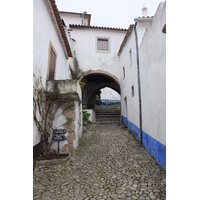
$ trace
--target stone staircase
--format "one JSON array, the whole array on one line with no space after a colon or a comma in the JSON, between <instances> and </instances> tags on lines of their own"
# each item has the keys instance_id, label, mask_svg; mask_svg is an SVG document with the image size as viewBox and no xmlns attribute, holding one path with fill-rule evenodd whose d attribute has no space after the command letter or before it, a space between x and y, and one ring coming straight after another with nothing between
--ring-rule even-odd
<instances>
[{"instance_id":1,"label":"stone staircase","mask_svg":"<svg viewBox=\"0 0 200 200\"><path fill-rule=\"evenodd\" d=\"M98 106L96 106L96 123L103 124L119 124L120 122L121 111L121 107L120 104L114 104L116 105L102 106L104 107Z\"/></svg>"}]
</instances>

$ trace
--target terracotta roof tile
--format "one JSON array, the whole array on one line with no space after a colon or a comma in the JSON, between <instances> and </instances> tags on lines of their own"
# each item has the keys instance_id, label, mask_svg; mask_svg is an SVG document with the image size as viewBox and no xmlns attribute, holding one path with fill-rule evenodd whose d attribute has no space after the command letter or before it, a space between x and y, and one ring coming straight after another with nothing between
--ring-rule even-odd
<instances>
[{"instance_id":1,"label":"terracotta roof tile","mask_svg":"<svg viewBox=\"0 0 200 200\"><path fill-rule=\"evenodd\" d=\"M139 17L134 19L134 20L141 19L152 19L153 17L154 16L150 16L144 17L145 16L140 17L139 15Z\"/></svg>"},{"instance_id":2,"label":"terracotta roof tile","mask_svg":"<svg viewBox=\"0 0 200 200\"><path fill-rule=\"evenodd\" d=\"M65 44L66 49L69 57L72 57L72 54L70 46L63 26L62 20L59 14L59 12L57 8L57 6L55 2L55 0L50 0L50 2L52 6L55 17L59 28L63 39Z\"/></svg>"},{"instance_id":3,"label":"terracotta roof tile","mask_svg":"<svg viewBox=\"0 0 200 200\"><path fill-rule=\"evenodd\" d=\"M123 49L124 45L125 45L128 38L132 31L134 27L134 26L132 23L129 27L129 29L128 29L123 41L118 52L118 57L120 55Z\"/></svg>"},{"instance_id":4,"label":"terracotta roof tile","mask_svg":"<svg viewBox=\"0 0 200 200\"><path fill-rule=\"evenodd\" d=\"M123 31L127 31L127 29L119 28L106 27L94 26L88 26L73 24L69 24L69 27L72 28L88 29L102 29L106 30L104 29L108 30Z\"/></svg>"}]
</instances>

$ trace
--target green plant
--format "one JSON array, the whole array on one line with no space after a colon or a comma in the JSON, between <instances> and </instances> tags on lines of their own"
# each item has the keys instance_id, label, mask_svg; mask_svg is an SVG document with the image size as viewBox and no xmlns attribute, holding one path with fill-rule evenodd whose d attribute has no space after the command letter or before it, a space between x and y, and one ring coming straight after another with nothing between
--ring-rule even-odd
<instances>
[{"instance_id":1,"label":"green plant","mask_svg":"<svg viewBox=\"0 0 200 200\"><path fill-rule=\"evenodd\" d=\"M67 122L67 125L70 125L72 122L72 118L66 118Z\"/></svg>"},{"instance_id":2,"label":"green plant","mask_svg":"<svg viewBox=\"0 0 200 200\"><path fill-rule=\"evenodd\" d=\"M88 124L90 115L87 111L83 110L83 125L86 126Z\"/></svg>"},{"instance_id":3,"label":"green plant","mask_svg":"<svg viewBox=\"0 0 200 200\"><path fill-rule=\"evenodd\" d=\"M83 72L79 67L78 61L75 54L75 50L74 52L73 61L73 68L70 64L69 67L71 74L71 78L75 80L77 80L82 76Z\"/></svg>"},{"instance_id":4,"label":"green plant","mask_svg":"<svg viewBox=\"0 0 200 200\"><path fill-rule=\"evenodd\" d=\"M85 83L80 81L79 84L81 87L83 89L85 85Z\"/></svg>"}]
</instances>

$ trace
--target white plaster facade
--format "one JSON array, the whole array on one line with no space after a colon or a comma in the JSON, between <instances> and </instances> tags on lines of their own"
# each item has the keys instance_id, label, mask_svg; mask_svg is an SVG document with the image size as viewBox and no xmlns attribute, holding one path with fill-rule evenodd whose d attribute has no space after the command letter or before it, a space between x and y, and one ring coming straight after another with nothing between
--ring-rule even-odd
<instances>
[{"instance_id":1,"label":"white plaster facade","mask_svg":"<svg viewBox=\"0 0 200 200\"><path fill-rule=\"evenodd\" d=\"M76 24L83 25L87 26L91 24L90 23L91 15L89 14L87 14L87 12L80 13L76 13L68 12L61 11L59 12L61 17L64 21L66 26L69 27L69 24Z\"/></svg>"},{"instance_id":2,"label":"white plaster facade","mask_svg":"<svg viewBox=\"0 0 200 200\"><path fill-rule=\"evenodd\" d=\"M152 136L159 141L165 144L165 131L166 127L165 108L166 104L165 100L166 96L165 93L166 71L165 73L166 65L166 41L165 39L166 35L162 33L162 29L166 21L165 11L165 7L162 2L158 8L154 18L141 18L137 19L138 23L136 28L138 35L138 41L139 49L141 84L142 111L142 115L143 129ZM122 74L120 82L121 86L121 111L122 115L139 127L139 112L138 79L137 70L135 33L133 28L120 55L120 59L121 73ZM132 62L130 59L130 51L132 54Z\"/></svg>"},{"instance_id":3,"label":"white plaster facade","mask_svg":"<svg viewBox=\"0 0 200 200\"><path fill-rule=\"evenodd\" d=\"M140 46L141 43L144 35L145 31L149 29L147 28L151 25L153 18L136 18L135 21L137 21L137 25L136 27L138 38L138 45Z\"/></svg>"},{"instance_id":4,"label":"white plaster facade","mask_svg":"<svg viewBox=\"0 0 200 200\"><path fill-rule=\"evenodd\" d=\"M49 66L49 61L50 51L49 53L50 46L55 50L56 56L55 73L54 80L66 80L71 78L71 74L69 68L69 64L72 63L72 58L70 58L63 44L64 43L53 11L52 5L49 0L34 0L33 3L33 73L36 78L42 77L42 81L43 87L46 88L46 81L48 80ZM77 138L79 138L82 132L82 122L79 120L82 120L80 110L82 111L82 106L77 104L76 101L75 114L76 117L74 122L75 124L75 130L76 138L74 142L74 148L76 148L78 144ZM40 134L33 119L33 146L37 145L40 141ZM58 115L54 120L53 125L57 128L62 128L62 124L66 122L66 118L62 115ZM81 100L81 89L78 83L78 86L70 88L73 91L78 93ZM67 144L67 141L63 141L63 145ZM33 80L33 86L35 86L35 82ZM54 148L55 144L51 147ZM69 38L67 34L65 35ZM61 146L62 149L62 143Z\"/></svg>"},{"instance_id":5,"label":"white plaster facade","mask_svg":"<svg viewBox=\"0 0 200 200\"><path fill-rule=\"evenodd\" d=\"M135 19L136 23L129 28L119 51L121 71L122 76L120 81L121 89L121 113L123 122L128 126L128 130L139 140L141 141L145 148L151 156L155 157L156 161L166 170L166 34L162 32L163 27L166 23L166 2L164 3L160 3L156 12L153 18L139 18ZM138 76L136 42L135 40L136 36L138 36L140 81L141 95L141 101L142 113L141 117L142 126L140 126L139 96L138 89ZM135 29L137 33L135 36Z\"/></svg>"},{"instance_id":6,"label":"white plaster facade","mask_svg":"<svg viewBox=\"0 0 200 200\"><path fill-rule=\"evenodd\" d=\"M120 55L121 77L120 83L121 89L121 115L125 117L131 121L134 122L135 125L139 126L139 106L138 108L139 103L138 98L139 100L138 93L138 82L137 73L136 52L136 48L134 28L130 26L130 33ZM132 96L132 87L134 87L134 93Z\"/></svg>"},{"instance_id":7,"label":"white plaster facade","mask_svg":"<svg viewBox=\"0 0 200 200\"><path fill-rule=\"evenodd\" d=\"M86 72L90 70L91 70L95 71L100 70L105 72L105 74L108 72L113 75L117 78L119 83L121 74L120 72L119 57L117 56L118 50L125 35L126 31L120 30L109 30L102 28L89 28L81 26L77 27L70 27L74 30L71 33L71 37L77 42L73 42L74 49L79 63L79 68ZM107 38L109 41L109 51L107 52L99 52L97 49L97 39L99 38Z\"/></svg>"},{"instance_id":8,"label":"white plaster facade","mask_svg":"<svg viewBox=\"0 0 200 200\"><path fill-rule=\"evenodd\" d=\"M34 0L33 3L33 73L34 73L36 77L42 76L43 84L45 88L47 78L48 70L48 63L49 49L50 41L57 54L56 66L55 79L57 80L70 79L69 62L70 58L67 60L60 42L52 20L50 16L49 12L45 4L44 0Z\"/></svg>"},{"instance_id":9,"label":"white plaster facade","mask_svg":"<svg viewBox=\"0 0 200 200\"><path fill-rule=\"evenodd\" d=\"M92 33L91 29L85 29L87 37L87 38L83 37L86 36L79 33L80 29L79 30L73 29L73 32L69 31L70 38L71 38L77 42L70 41L73 43L72 47L74 51L75 49L78 59L79 63L82 56L84 58L81 60L90 60L90 65L86 65L81 63L80 68L84 71L92 69L94 71L100 69L106 72L110 69L113 64L114 71L115 69L116 71L116 66L119 64L115 62L117 61L118 63L118 57L117 59L116 54L117 53L112 50L111 52L111 48L117 51L118 48L123 37L122 37L114 36L113 32L112 30L112 34L103 33L105 32L105 30L101 31L97 29ZM77 13L65 12L61 11L60 15L68 28L70 24L83 25L88 26L90 25L91 15L86 12L82 13ZM105 53L97 50L97 44L96 40L100 37L103 38L109 38L109 48L110 48L109 52ZM107 88L103 90L103 99L115 99L119 100L120 98L119 94L109 88ZM106 60L105 54L112 54L114 53L115 59L110 57L114 55L108 55ZM77 49L76 43L78 43L79 47L81 49L80 53ZM117 71L118 75L117 77L119 83L119 67L117 68L118 72ZM91 51L88 51L88 46L92 47ZM98 64L101 63L101 66L93 67L97 65ZM114 38L118 37L117 43L119 44L116 44L116 39ZM83 44L80 44L80 41L83 41ZM76 31L78 31L78 38L76 32ZM93 38L93 41L91 41L91 38ZM115 44L111 46L111 43ZM99 53L97 57L96 53ZM111 36L112 38L112 43L111 42ZM98 56L101 54L102 54L102 56ZM113 74L113 71L110 73ZM88 55L85 54L88 53ZM93 60L90 59L93 58ZM84 51L84 56L83 54Z\"/></svg>"},{"instance_id":10,"label":"white plaster facade","mask_svg":"<svg viewBox=\"0 0 200 200\"><path fill-rule=\"evenodd\" d=\"M161 3L158 8L156 12L153 20L151 25L145 33L142 41L140 47L140 57L141 87L142 107L143 129L144 131L163 144L166 145L166 35L162 31L163 26L166 24L166 3Z\"/></svg>"},{"instance_id":11,"label":"white plaster facade","mask_svg":"<svg viewBox=\"0 0 200 200\"><path fill-rule=\"evenodd\" d=\"M93 123L96 122L96 116L95 112L91 109L83 109L88 112L87 113L91 114L90 115L88 119L88 121Z\"/></svg>"},{"instance_id":12,"label":"white plaster facade","mask_svg":"<svg viewBox=\"0 0 200 200\"><path fill-rule=\"evenodd\" d=\"M110 88L106 87L102 89L101 90L101 99L116 100L120 100L121 98L121 97L117 92Z\"/></svg>"},{"instance_id":13,"label":"white plaster facade","mask_svg":"<svg viewBox=\"0 0 200 200\"><path fill-rule=\"evenodd\" d=\"M48 72L48 66L49 48L51 43L57 54L56 66L56 71L55 73L56 79L65 79L69 78L69 73L68 62L64 54L63 50L56 32L55 28L44 1L38 0L34 0L33 3L33 73L37 78L42 77L42 83L45 89L46 85L46 83ZM34 121L33 122L33 146L34 146L40 142L40 133L39 133ZM34 87L35 86L35 82L33 82Z\"/></svg>"}]
</instances>

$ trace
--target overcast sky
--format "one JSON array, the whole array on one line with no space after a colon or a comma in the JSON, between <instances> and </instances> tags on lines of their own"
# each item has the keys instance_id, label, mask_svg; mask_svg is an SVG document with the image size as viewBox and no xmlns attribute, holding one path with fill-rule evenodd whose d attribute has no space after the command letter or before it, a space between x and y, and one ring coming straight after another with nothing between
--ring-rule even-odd
<instances>
[{"instance_id":1,"label":"overcast sky","mask_svg":"<svg viewBox=\"0 0 200 200\"><path fill-rule=\"evenodd\" d=\"M141 10L143 6L144 3L147 8L148 8L148 15L153 17L155 13L160 2L164 2L164 0L102 0L98 1L92 0L55 0L59 11L76 12L83 13L81 12L85 11L89 14L91 14L91 25L94 26L116 27L119 28L128 28L130 24L134 24L134 18L136 18L143 15Z\"/></svg>"}]
</instances>

